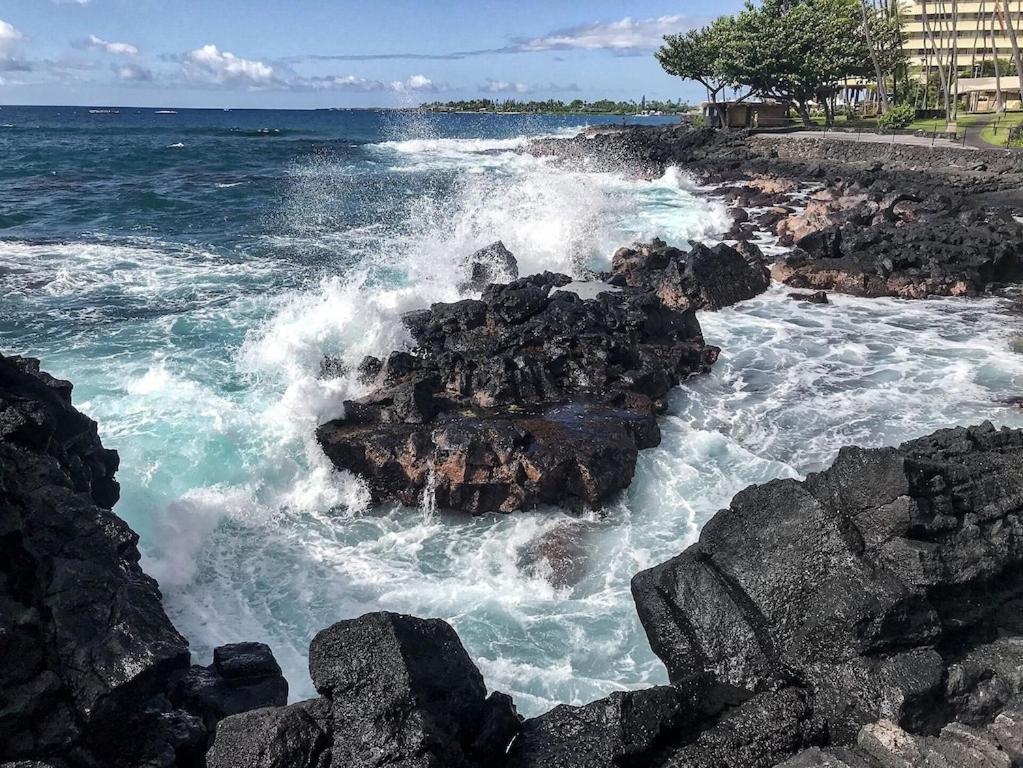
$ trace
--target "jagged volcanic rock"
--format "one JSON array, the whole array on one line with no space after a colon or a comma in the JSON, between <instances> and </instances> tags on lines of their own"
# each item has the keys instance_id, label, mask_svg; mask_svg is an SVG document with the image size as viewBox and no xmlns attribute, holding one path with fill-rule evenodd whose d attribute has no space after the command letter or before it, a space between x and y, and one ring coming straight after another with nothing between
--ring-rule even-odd
<instances>
[{"instance_id":1,"label":"jagged volcanic rock","mask_svg":"<svg viewBox=\"0 0 1023 768\"><path fill-rule=\"evenodd\" d=\"M465 261L466 280L459 287L462 292L473 291L482 291L490 283L506 282L519 277L517 260L500 239L499 240L473 253Z\"/></svg>"},{"instance_id":2,"label":"jagged volcanic rock","mask_svg":"<svg viewBox=\"0 0 1023 768\"><path fill-rule=\"evenodd\" d=\"M229 717L220 723L212 745L206 756L207 768L329 768L331 755L331 723L330 702L324 699L315 699L283 707L259 709Z\"/></svg>"},{"instance_id":3,"label":"jagged volcanic rock","mask_svg":"<svg viewBox=\"0 0 1023 768\"><path fill-rule=\"evenodd\" d=\"M488 695L479 672L466 653L454 631L445 622L382 612L340 622L320 632L311 642L309 656L310 674L322 698L281 708L260 710L228 718L219 725L208 759L209 768L320 768L324 766L418 768L481 768L500 764L520 725L510 698L497 692Z\"/></svg>"},{"instance_id":4,"label":"jagged volcanic rock","mask_svg":"<svg viewBox=\"0 0 1023 768\"><path fill-rule=\"evenodd\" d=\"M268 646L262 643L245 642L222 646L215 649L213 663L207 667L194 665L184 674L173 680L170 689L170 698L174 704L201 717L207 729L212 732L218 722L228 716L267 706L281 706L287 703L288 685L277 662Z\"/></svg>"},{"instance_id":5,"label":"jagged volcanic rock","mask_svg":"<svg viewBox=\"0 0 1023 768\"><path fill-rule=\"evenodd\" d=\"M188 766L201 763L208 732L219 716L201 707L175 707L167 696L172 680L187 673L189 649L165 614L156 582L140 570L136 534L110 510L120 494L114 475L119 463L116 452L102 447L95 423L71 406L72 385L40 371L36 359L0 356L0 739L0 760L40 760L61 767ZM239 681L247 665L219 648L217 661L225 677ZM258 696L250 690L244 706L263 706L281 702L280 696ZM264 667L273 660L267 649L261 657ZM206 705L216 705L215 697L207 697Z\"/></svg>"},{"instance_id":6,"label":"jagged volcanic rock","mask_svg":"<svg viewBox=\"0 0 1023 768\"><path fill-rule=\"evenodd\" d=\"M793 287L836 290L857 295L921 298L931 295L974 295L1023 279L1023 227L1005 212L985 211L956 196L912 188L896 191L881 183L865 188L855 184L842 183L814 194L803 212L778 222L776 229L781 241L798 247L772 270L774 278Z\"/></svg>"},{"instance_id":7,"label":"jagged volcanic rock","mask_svg":"<svg viewBox=\"0 0 1023 768\"><path fill-rule=\"evenodd\" d=\"M610 287L590 300L561 289L572 281L565 275L546 273L486 287L481 299L440 304L404 318L418 345L418 355L395 351L383 364L369 359L362 367L373 380L373 391L361 400L345 402L345 418L320 426L317 438L334 465L365 477L375 500L417 504L425 491L441 506L470 512L509 511L548 503L576 507L601 504L631 482L638 450L658 444L660 436L655 417L668 391L687 376L708 371L719 350L705 344L694 312L670 308L649 289Z\"/></svg>"},{"instance_id":8,"label":"jagged volcanic rock","mask_svg":"<svg viewBox=\"0 0 1023 768\"><path fill-rule=\"evenodd\" d=\"M732 203L733 226L725 238L743 241L753 236L756 228L779 234L783 242L800 246L789 259L780 261L771 272L775 278L794 287L841 291L857 295L921 298L931 295L976 295L1023 279L1023 226L1010 215L1019 212L1023 167L1012 153L831 141L813 137L752 135L742 131L718 131L671 126L635 128L591 137L534 141L528 151L565 162L610 170L630 170L653 176L672 164L698 175L706 183L734 185L718 189ZM804 204L796 181L826 184L808 201L805 211L793 212ZM739 211L748 207L767 208L748 217Z\"/></svg>"},{"instance_id":9,"label":"jagged volcanic rock","mask_svg":"<svg viewBox=\"0 0 1023 768\"><path fill-rule=\"evenodd\" d=\"M0 567L3 571L0 619L0 680L4 703L0 732L3 758L61 757L77 751L124 756L130 762L134 741L156 726L144 706L171 673L188 665L188 646L164 614L157 584L140 570L136 535L109 510L118 497L116 452L102 448L95 423L71 407L71 384L40 372L37 360L0 356ZM140 731L114 745L106 740L124 727L129 712Z\"/></svg>"},{"instance_id":10,"label":"jagged volcanic rock","mask_svg":"<svg viewBox=\"0 0 1023 768\"><path fill-rule=\"evenodd\" d=\"M851 743L862 725L885 717L914 732L932 728L971 708L968 683L949 697L944 690L948 665L986 664L968 652L991 639L999 626L1018 631L1017 602L1023 593L1023 432L985 427L945 430L894 449L843 448L832 467L803 481L782 480L746 489L704 527L699 542L678 557L634 576L633 591L647 637L675 680L706 670L748 691L762 691L796 679L813 694L815 712L827 720L834 744ZM993 672L973 670L953 679L982 680Z\"/></svg>"},{"instance_id":11,"label":"jagged volcanic rock","mask_svg":"<svg viewBox=\"0 0 1023 768\"><path fill-rule=\"evenodd\" d=\"M482 682L451 629L445 623L377 613L336 625L316 638L310 653L311 674L324 699L236 716L221 722L210 758L210 768L293 766L368 766L461 766L465 768L844 768L1009 768L1023 763L1023 431L983 426L940 431L893 449L844 448L831 468L799 482L787 479L745 489L705 526L699 543L672 560L635 576L634 590L641 619L669 672L673 685L613 694L580 707L562 706L520 724L508 697L495 693L484 701Z\"/></svg>"},{"instance_id":12,"label":"jagged volcanic rock","mask_svg":"<svg viewBox=\"0 0 1023 768\"><path fill-rule=\"evenodd\" d=\"M562 768L584 768L599 766L652 764L659 750L682 728L692 728L701 716L697 703L705 688L705 681L698 678L685 687L661 686L639 691L616 692L605 698L580 707L560 705L543 715L525 721L521 735L512 746L508 762L509 768L543 766L558 766Z\"/></svg>"},{"instance_id":13,"label":"jagged volcanic rock","mask_svg":"<svg viewBox=\"0 0 1023 768\"><path fill-rule=\"evenodd\" d=\"M611 283L650 289L671 309L719 309L759 295L770 287L770 273L756 245L748 245L746 255L724 243L711 247L693 241L688 252L670 246L656 239L650 243L619 249L613 257Z\"/></svg>"},{"instance_id":14,"label":"jagged volcanic rock","mask_svg":"<svg viewBox=\"0 0 1023 768\"><path fill-rule=\"evenodd\" d=\"M858 734L856 746L845 748L811 748L783 763L777 768L1009 768L1023 764L1023 699L1014 706L997 714L982 727L973 727L956 722L945 725L937 735L910 734L889 719L865 725Z\"/></svg>"}]
</instances>

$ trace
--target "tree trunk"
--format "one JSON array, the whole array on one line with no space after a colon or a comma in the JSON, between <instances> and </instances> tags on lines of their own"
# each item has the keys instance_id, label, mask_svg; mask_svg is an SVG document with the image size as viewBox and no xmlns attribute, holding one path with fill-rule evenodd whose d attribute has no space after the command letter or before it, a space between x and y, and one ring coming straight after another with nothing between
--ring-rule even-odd
<instances>
[{"instance_id":1,"label":"tree trunk","mask_svg":"<svg viewBox=\"0 0 1023 768\"><path fill-rule=\"evenodd\" d=\"M863 20L864 32L869 52L875 71L877 82L878 94L880 101L880 111L882 114L887 111L889 105L888 100L884 77L874 45L867 8L867 0L861 0L860 5Z\"/></svg>"},{"instance_id":2,"label":"tree trunk","mask_svg":"<svg viewBox=\"0 0 1023 768\"><path fill-rule=\"evenodd\" d=\"M1004 112L1004 98L1001 87L1001 76L997 45L995 35L995 23L997 8L997 1L992 11L992 29L991 42L995 75L996 99L996 112L1000 113Z\"/></svg>"},{"instance_id":3,"label":"tree trunk","mask_svg":"<svg viewBox=\"0 0 1023 768\"><path fill-rule=\"evenodd\" d=\"M891 0L889 12L895 19L899 32L897 36L898 45L898 49L903 62L901 67L904 80L904 92L908 98L911 91L909 67L904 58L905 54L902 30L900 0ZM893 73L893 85L898 77L899 67L897 64L896 69Z\"/></svg>"},{"instance_id":4,"label":"tree trunk","mask_svg":"<svg viewBox=\"0 0 1023 768\"><path fill-rule=\"evenodd\" d=\"M958 0L951 0L952 4L952 29L951 33L952 37L952 50L950 56L947 88L950 94L954 82L956 85L956 93L952 100L952 109L947 119L955 120L957 116L959 98L958 87Z\"/></svg>"},{"instance_id":5,"label":"tree trunk","mask_svg":"<svg viewBox=\"0 0 1023 768\"><path fill-rule=\"evenodd\" d=\"M947 120L950 114L949 92L948 94L946 71L941 54L934 37L933 30L930 25L927 10L927 0L921 0L922 19L925 32L935 53L935 58L938 70L940 88L942 92L944 108Z\"/></svg>"},{"instance_id":6,"label":"tree trunk","mask_svg":"<svg viewBox=\"0 0 1023 768\"><path fill-rule=\"evenodd\" d=\"M1023 99L1023 62L1014 26L1011 17L1011 10L1003 3L1003 23L1009 38L1017 71L1021 92L1021 99Z\"/></svg>"},{"instance_id":7,"label":"tree trunk","mask_svg":"<svg viewBox=\"0 0 1023 768\"><path fill-rule=\"evenodd\" d=\"M805 128L811 128L813 124L811 118L809 110L805 102L796 102L795 105Z\"/></svg>"}]
</instances>

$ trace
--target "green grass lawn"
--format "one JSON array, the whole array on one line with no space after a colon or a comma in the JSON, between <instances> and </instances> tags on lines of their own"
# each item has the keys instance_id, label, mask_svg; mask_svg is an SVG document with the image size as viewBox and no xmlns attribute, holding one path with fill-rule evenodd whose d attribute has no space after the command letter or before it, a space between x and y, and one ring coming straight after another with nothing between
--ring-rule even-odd
<instances>
[{"instance_id":1,"label":"green grass lawn","mask_svg":"<svg viewBox=\"0 0 1023 768\"><path fill-rule=\"evenodd\" d=\"M1023 112L1006 112L984 126L981 130L979 137L982 141L995 146L1004 147L1006 144L1007 135L1010 128L1020 125L1023 121Z\"/></svg>"},{"instance_id":2,"label":"green grass lawn","mask_svg":"<svg viewBox=\"0 0 1023 768\"><path fill-rule=\"evenodd\" d=\"M988 113L960 113L956 120L957 136L961 138L968 127L979 125L983 126L977 135L980 140L997 147L1005 147L1008 129L1023 122L1023 112L1008 112L998 116ZM836 117L835 127L841 129L860 129L874 131L878 130L876 118L849 119L844 114ZM945 119L917 119L908 126L908 130L921 131L928 133L937 132L944 133L947 126ZM816 116L811 119L817 126L824 126L824 116Z\"/></svg>"}]
</instances>

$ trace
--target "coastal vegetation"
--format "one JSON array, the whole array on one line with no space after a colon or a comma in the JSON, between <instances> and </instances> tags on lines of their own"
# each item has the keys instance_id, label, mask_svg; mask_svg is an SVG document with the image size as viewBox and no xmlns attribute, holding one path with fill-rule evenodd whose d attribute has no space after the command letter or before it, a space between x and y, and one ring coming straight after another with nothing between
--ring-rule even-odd
<instances>
[{"instance_id":1,"label":"coastal vegetation","mask_svg":"<svg viewBox=\"0 0 1023 768\"><path fill-rule=\"evenodd\" d=\"M811 125L811 104L822 106L827 126L834 123L837 97L844 84L880 73L897 71L903 60L897 17L854 0L768 0L757 7L751 4L734 16L721 16L705 28L668 36L656 56L665 72L705 85L710 103L716 104L721 93L730 89L738 102L754 97L769 98L793 105L806 127ZM714 110L723 119L723 110Z\"/></svg>"},{"instance_id":2,"label":"coastal vegetation","mask_svg":"<svg viewBox=\"0 0 1023 768\"><path fill-rule=\"evenodd\" d=\"M905 30L907 21L915 21L899 3L886 0L767 0L759 4L748 3L739 13L719 17L704 27L666 36L655 58L667 73L704 86L708 106L697 122L711 126L725 126L731 105L762 98L788 105L807 128L816 125L937 131L933 112L942 113L948 133L977 125L977 139L996 146L1016 146L1016 138L1006 136L1019 120L1007 112L1001 81L1020 77L1019 55L1015 45L1011 56L971 54L969 63L958 57L959 40L973 31L957 31L960 17L955 0L949 14L942 4L934 14L925 0L919 4L926 52L923 65L907 53L915 44ZM649 114L682 115L693 108L681 100L575 101L480 98L424 104L429 111L519 114ZM977 109L977 98L958 94L959 79L994 78L995 95L987 94L989 108L993 97L998 120L965 114L966 108ZM996 2L991 21L1013 42L1016 37L1012 21ZM995 35L993 29L978 29L973 37Z\"/></svg>"},{"instance_id":3,"label":"coastal vegetation","mask_svg":"<svg viewBox=\"0 0 1023 768\"><path fill-rule=\"evenodd\" d=\"M683 114L691 109L690 105L682 100L649 100L644 97L638 102L634 100L620 101L605 99L590 101L575 99L569 102L554 99L525 101L514 99L497 100L485 98L440 102L433 102L422 105L422 109L438 112L457 112L525 114L600 114L633 115L639 113Z\"/></svg>"}]
</instances>

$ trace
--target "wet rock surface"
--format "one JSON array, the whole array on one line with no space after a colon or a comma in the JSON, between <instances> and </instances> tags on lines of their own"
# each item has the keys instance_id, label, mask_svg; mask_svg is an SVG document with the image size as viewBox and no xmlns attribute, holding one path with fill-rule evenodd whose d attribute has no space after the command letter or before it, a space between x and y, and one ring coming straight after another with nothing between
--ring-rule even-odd
<instances>
[{"instance_id":1,"label":"wet rock surface","mask_svg":"<svg viewBox=\"0 0 1023 768\"><path fill-rule=\"evenodd\" d=\"M1023 710L1018 705L999 713L984 727L973 727L956 722L946 725L935 735L910 734L889 719L866 725L860 730L855 746L840 748L811 748L782 763L779 768L1007 768L1023 764Z\"/></svg>"},{"instance_id":2,"label":"wet rock surface","mask_svg":"<svg viewBox=\"0 0 1023 768\"><path fill-rule=\"evenodd\" d=\"M345 418L321 425L316 436L334 465L365 477L375 500L418 504L424 497L442 507L478 514L556 504L572 508L600 505L631 482L639 449L655 446L661 440L656 417L669 390L689 376L709 371L719 351L705 343L692 308L667 305L657 292L645 286L612 287L588 299L564 288L572 281L566 275L543 273L504 284L490 284L479 299L439 305L404 316L418 347L415 354L394 351L385 361L363 361L371 394L345 404Z\"/></svg>"},{"instance_id":3,"label":"wet rock surface","mask_svg":"<svg viewBox=\"0 0 1023 768\"><path fill-rule=\"evenodd\" d=\"M275 709L263 709L227 718L219 726L208 757L209 768L320 768L324 766L420 768L472 768L502 764L507 749L521 728L510 697L495 691L488 696L481 675L466 653L453 629L443 621L382 612L340 622L318 633L309 649L309 671L321 698Z\"/></svg>"},{"instance_id":4,"label":"wet rock surface","mask_svg":"<svg viewBox=\"0 0 1023 768\"><path fill-rule=\"evenodd\" d=\"M796 248L773 268L773 276L791 287L834 290L856 295L924 298L930 295L976 295L1023 279L1023 227L1006 212L983 211L962 198L923 190L894 191L885 183L868 186L841 183L814 194L801 212L779 221L775 228L781 242Z\"/></svg>"},{"instance_id":5,"label":"wet rock surface","mask_svg":"<svg viewBox=\"0 0 1023 768\"><path fill-rule=\"evenodd\" d=\"M316 638L310 652L310 673L324 697L317 702L229 718L221 724L209 764L223 768L244 764L219 758L229 742L237 755L278 754L285 744L294 757L249 765L323 766L327 752L347 765L446 765L509 768L755 768L825 766L836 768L1007 768L1020 765L1023 753L1023 431L982 426L941 431L892 449L843 448L831 468L801 481L785 480L749 487L706 525L698 543L672 560L635 576L634 592L640 617L673 683L644 690L620 692L582 706L559 706L542 716L519 722L509 697L485 693L480 677L448 624L377 613L336 625Z\"/></svg>"},{"instance_id":6,"label":"wet rock surface","mask_svg":"<svg viewBox=\"0 0 1023 768\"><path fill-rule=\"evenodd\" d=\"M634 576L633 589L639 614L655 652L663 659L673 680L711 670L720 680L750 691L768 690L795 680L813 694L815 713L826 720L832 743L851 744L863 725L886 718L913 732L931 732L955 717L980 722L1017 690L1020 658L1013 646L991 645L1000 633L1018 633L1023 557L1023 432L985 427L945 430L894 449L843 449L831 468L801 481L783 480L745 489L703 528L699 542L678 557Z\"/></svg>"},{"instance_id":7,"label":"wet rock surface","mask_svg":"<svg viewBox=\"0 0 1023 768\"><path fill-rule=\"evenodd\" d=\"M502 241L497 241L471 254L465 261L466 280L459 286L462 293L473 291L482 291L490 283L506 282L517 279L519 275L517 261L514 256L507 248Z\"/></svg>"},{"instance_id":8,"label":"wet rock surface","mask_svg":"<svg viewBox=\"0 0 1023 768\"><path fill-rule=\"evenodd\" d=\"M674 248L659 240L619 250L614 255L609 283L653 291L671 310L700 309L716 310L754 297L767 290L770 284L770 274L762 253L750 246L745 254L724 243L711 247L695 242L691 243L689 252Z\"/></svg>"},{"instance_id":9,"label":"wet rock surface","mask_svg":"<svg viewBox=\"0 0 1023 768\"><path fill-rule=\"evenodd\" d=\"M316 635L310 647L309 668L320 698L285 706L287 686L268 647L255 642L218 647L211 665L188 667L187 647L164 614L156 584L139 570L135 536L104 505L116 500L116 455L101 446L93 423L70 406L70 385L40 373L34 361L0 357L3 545L1 763L64 768L112 766L251 768L409 767L500 768L760 768L805 766L1007 768L1023 761L1023 431L983 426L948 430L887 449L844 448L830 469L801 481L783 480L745 489L706 525L697 544L674 559L635 576L633 588L640 617L671 678L671 685L614 694L580 707L562 706L523 722L508 695L489 691L453 629L443 621L380 612L338 623ZM556 541L537 556L570 562ZM75 582L54 580L63 567L73 568ZM388 360L375 375L401 367Z\"/></svg>"},{"instance_id":10,"label":"wet rock surface","mask_svg":"<svg viewBox=\"0 0 1023 768\"><path fill-rule=\"evenodd\" d=\"M222 646L214 649L214 663L206 667L195 665L182 675L176 676L170 686L170 698L174 704L200 717L208 731L212 732L219 721L228 716L263 707L285 705L288 697L288 685L269 647L262 643L246 642Z\"/></svg>"},{"instance_id":11,"label":"wet rock surface","mask_svg":"<svg viewBox=\"0 0 1023 768\"><path fill-rule=\"evenodd\" d=\"M1012 216L1023 211L1023 165L1017 153L860 144L844 141L669 127L646 127L590 138L542 140L533 144L529 151L571 163L593 164L597 157L610 168L628 168L652 176L675 164L697 175L705 183L719 185L718 193L732 205L733 225L724 238L745 242L760 234L777 236L794 250L773 266L772 277L795 288L835 291L870 297L924 298L930 295L977 295L1023 279L1023 227ZM805 200L805 183L824 187Z\"/></svg>"},{"instance_id":12,"label":"wet rock surface","mask_svg":"<svg viewBox=\"0 0 1023 768\"><path fill-rule=\"evenodd\" d=\"M157 584L140 569L136 534L109 510L118 499L117 452L102 447L95 423L71 406L72 385L41 372L37 360L0 355L0 761L50 762L54 767L201 765L209 731L219 717L201 708L174 705L168 694L174 680L188 672L189 648L165 614ZM240 681L252 664L218 648L217 679ZM253 695L251 690L243 705L235 701L234 708L282 703L282 696ZM267 651L259 655L263 680L272 659ZM277 685L284 684L277 668Z\"/></svg>"}]
</instances>

